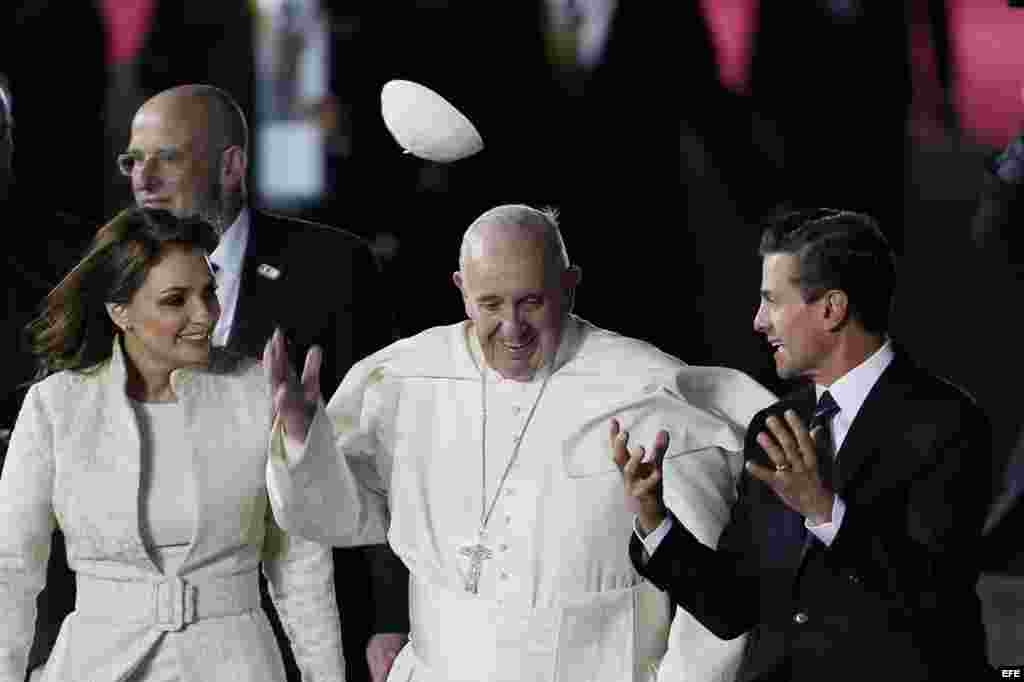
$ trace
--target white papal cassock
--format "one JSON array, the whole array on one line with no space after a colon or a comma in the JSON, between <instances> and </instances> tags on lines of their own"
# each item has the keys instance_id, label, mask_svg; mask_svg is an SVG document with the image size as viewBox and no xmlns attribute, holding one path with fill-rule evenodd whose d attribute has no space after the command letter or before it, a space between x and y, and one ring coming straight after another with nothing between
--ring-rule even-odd
<instances>
[{"instance_id":1,"label":"white papal cassock","mask_svg":"<svg viewBox=\"0 0 1024 682\"><path fill-rule=\"evenodd\" d=\"M618 417L634 443L650 446L658 429L667 429L671 439L665 467L666 499L676 516L705 543L714 546L726 521L742 463L743 429L755 412L775 400L767 390L742 373L728 369L689 366L643 342L606 331L571 316L555 361L528 383L503 380L484 365L470 322L435 328L389 346L355 365L313 425L302 451L286 452L278 437L267 473L270 497L281 527L310 539L341 546L387 540L410 569L410 642L396 661L388 680L557 682L649 680L659 664L662 680L731 680L743 641L721 642L680 609L673 618L667 597L641 579L631 565L627 549L633 522L607 441L611 417ZM349 468L359 482L361 503L354 503ZM484 553L474 581L473 547ZM487 525L482 538L476 536L484 517Z\"/></svg>"}]
</instances>

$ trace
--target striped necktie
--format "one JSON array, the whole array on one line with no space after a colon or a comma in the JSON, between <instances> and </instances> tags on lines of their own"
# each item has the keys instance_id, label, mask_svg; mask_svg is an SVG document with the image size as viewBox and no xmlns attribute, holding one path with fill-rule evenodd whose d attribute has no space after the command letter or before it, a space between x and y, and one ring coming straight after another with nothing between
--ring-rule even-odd
<instances>
[{"instance_id":1,"label":"striped necktie","mask_svg":"<svg viewBox=\"0 0 1024 682\"><path fill-rule=\"evenodd\" d=\"M832 491L836 487L835 482L839 480L838 473L838 463L833 443L831 426L832 418L841 410L829 392L825 391L819 399L812 418L810 426L812 433L817 427L821 429L816 438L818 469L822 480Z\"/></svg>"}]
</instances>

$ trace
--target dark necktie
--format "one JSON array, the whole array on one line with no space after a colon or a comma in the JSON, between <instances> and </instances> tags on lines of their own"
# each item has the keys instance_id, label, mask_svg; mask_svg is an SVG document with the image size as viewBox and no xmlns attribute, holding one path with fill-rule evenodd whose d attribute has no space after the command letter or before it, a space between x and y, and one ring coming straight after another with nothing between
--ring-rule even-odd
<instances>
[{"instance_id":1,"label":"dark necktie","mask_svg":"<svg viewBox=\"0 0 1024 682\"><path fill-rule=\"evenodd\" d=\"M822 428L816 437L818 469L821 479L829 489L835 490L838 479L838 464L836 460L831 429L831 422L834 415L841 410L829 392L825 391L818 401L810 425L812 431L817 428Z\"/></svg>"}]
</instances>

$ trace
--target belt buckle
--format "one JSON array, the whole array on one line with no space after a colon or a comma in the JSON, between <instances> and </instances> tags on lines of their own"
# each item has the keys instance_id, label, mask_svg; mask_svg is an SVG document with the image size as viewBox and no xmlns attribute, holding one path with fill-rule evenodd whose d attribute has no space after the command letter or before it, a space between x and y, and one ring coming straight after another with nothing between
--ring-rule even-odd
<instances>
[{"instance_id":1,"label":"belt buckle","mask_svg":"<svg viewBox=\"0 0 1024 682\"><path fill-rule=\"evenodd\" d=\"M177 576L170 576L154 585L154 626L157 630L165 632L182 630L186 625L195 622L195 588Z\"/></svg>"}]
</instances>

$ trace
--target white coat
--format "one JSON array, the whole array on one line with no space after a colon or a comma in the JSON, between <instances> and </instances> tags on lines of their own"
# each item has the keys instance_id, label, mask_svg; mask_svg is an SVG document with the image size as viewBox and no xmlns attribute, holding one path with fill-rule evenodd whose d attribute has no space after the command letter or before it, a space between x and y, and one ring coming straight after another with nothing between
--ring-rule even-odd
<instances>
[{"instance_id":1,"label":"white coat","mask_svg":"<svg viewBox=\"0 0 1024 682\"><path fill-rule=\"evenodd\" d=\"M285 676L275 638L260 605L255 580L260 561L305 680L341 680L344 669L330 551L323 546L282 533L268 511L265 477L272 407L261 367L250 361L232 362L219 371L180 369L171 373L172 386L184 418L186 450L180 456L190 457L195 486L194 530L185 558L175 576L162 576L141 538L139 525L140 437L136 416L125 394L126 369L119 342L115 342L112 358L93 373L61 371L31 387L18 417L0 482L0 682L22 681L34 626L36 596L44 583L52 530L58 524L65 535L69 567L77 573L78 608L66 618L42 678L47 682L108 682L127 679L142 661L165 656L181 681L240 680L247 682L284 682Z\"/></svg>"}]
</instances>

